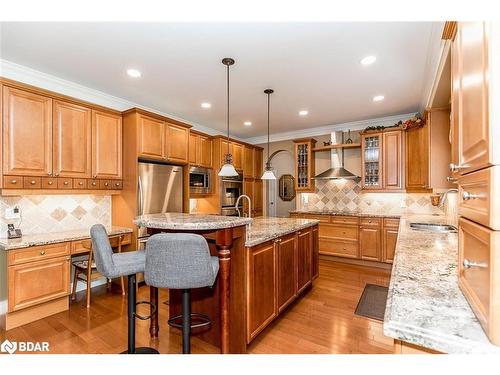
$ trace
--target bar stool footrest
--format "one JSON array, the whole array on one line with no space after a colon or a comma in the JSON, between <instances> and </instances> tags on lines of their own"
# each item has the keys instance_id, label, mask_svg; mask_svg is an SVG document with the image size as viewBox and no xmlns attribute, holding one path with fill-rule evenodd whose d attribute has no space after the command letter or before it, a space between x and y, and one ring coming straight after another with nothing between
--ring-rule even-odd
<instances>
[{"instance_id":1,"label":"bar stool footrest","mask_svg":"<svg viewBox=\"0 0 500 375\"><path fill-rule=\"evenodd\" d=\"M135 317L141 320L146 320L151 319L151 317L155 314L157 309L156 305L155 305L148 301L138 301L137 303L136 301L136 306L140 305L141 304L146 304L151 306L152 308L151 314L146 316L138 315L140 314L135 313Z\"/></svg>"},{"instance_id":2,"label":"bar stool footrest","mask_svg":"<svg viewBox=\"0 0 500 375\"><path fill-rule=\"evenodd\" d=\"M121 354L160 354L156 349L149 347L138 347L135 349L135 353L128 353L128 351L127 350L120 353Z\"/></svg>"},{"instance_id":3,"label":"bar stool footrest","mask_svg":"<svg viewBox=\"0 0 500 375\"><path fill-rule=\"evenodd\" d=\"M207 327L211 325L211 320L207 315L198 313L191 313L190 316L191 317L191 321L194 320L200 321L200 323L191 324L190 328L193 329L205 327ZM172 327L182 329L182 315L178 315L173 317L168 320L168 324Z\"/></svg>"}]
</instances>

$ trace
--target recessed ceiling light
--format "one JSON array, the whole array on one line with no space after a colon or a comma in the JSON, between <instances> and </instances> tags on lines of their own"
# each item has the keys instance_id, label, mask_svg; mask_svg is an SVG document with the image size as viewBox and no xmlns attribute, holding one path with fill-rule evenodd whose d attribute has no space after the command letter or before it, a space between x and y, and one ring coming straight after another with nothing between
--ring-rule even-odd
<instances>
[{"instance_id":1,"label":"recessed ceiling light","mask_svg":"<svg viewBox=\"0 0 500 375\"><path fill-rule=\"evenodd\" d=\"M211 108L211 104L207 102L202 102L201 105L202 108L206 109Z\"/></svg>"},{"instance_id":2,"label":"recessed ceiling light","mask_svg":"<svg viewBox=\"0 0 500 375\"><path fill-rule=\"evenodd\" d=\"M382 101L386 98L382 95L378 95L373 97L373 101L376 102Z\"/></svg>"},{"instance_id":3,"label":"recessed ceiling light","mask_svg":"<svg viewBox=\"0 0 500 375\"><path fill-rule=\"evenodd\" d=\"M304 116L308 115L308 111L306 110L300 110L299 113L300 116Z\"/></svg>"},{"instance_id":4,"label":"recessed ceiling light","mask_svg":"<svg viewBox=\"0 0 500 375\"><path fill-rule=\"evenodd\" d=\"M142 75L140 71L136 69L127 69L127 73L130 77L137 78L141 77L141 75Z\"/></svg>"},{"instance_id":5,"label":"recessed ceiling light","mask_svg":"<svg viewBox=\"0 0 500 375\"><path fill-rule=\"evenodd\" d=\"M245 121L244 124L246 126L251 126L252 124L253 123L249 121Z\"/></svg>"},{"instance_id":6,"label":"recessed ceiling light","mask_svg":"<svg viewBox=\"0 0 500 375\"><path fill-rule=\"evenodd\" d=\"M376 60L376 56L372 55L370 55L365 57L359 62L363 65L369 65L373 64Z\"/></svg>"}]
</instances>

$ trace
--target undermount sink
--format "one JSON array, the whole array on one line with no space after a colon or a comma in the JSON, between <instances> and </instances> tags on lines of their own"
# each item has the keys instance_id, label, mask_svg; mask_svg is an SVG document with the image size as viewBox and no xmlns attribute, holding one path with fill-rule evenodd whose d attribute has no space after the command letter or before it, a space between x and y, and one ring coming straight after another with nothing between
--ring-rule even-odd
<instances>
[{"instance_id":1,"label":"undermount sink","mask_svg":"<svg viewBox=\"0 0 500 375\"><path fill-rule=\"evenodd\" d=\"M410 227L415 230L429 231L433 232L444 233L455 233L457 232L457 228L455 226L446 224L442 224L422 223L410 223Z\"/></svg>"}]
</instances>

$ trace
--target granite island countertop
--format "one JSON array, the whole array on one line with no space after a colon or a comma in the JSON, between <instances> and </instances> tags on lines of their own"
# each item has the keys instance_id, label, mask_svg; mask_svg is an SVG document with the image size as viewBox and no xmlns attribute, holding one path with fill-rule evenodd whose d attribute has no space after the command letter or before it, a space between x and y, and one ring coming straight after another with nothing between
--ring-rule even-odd
<instances>
[{"instance_id":1,"label":"granite island countertop","mask_svg":"<svg viewBox=\"0 0 500 375\"><path fill-rule=\"evenodd\" d=\"M252 247L265 242L282 236L291 233L313 226L319 223L319 220L301 219L294 218L261 217L257 218L254 218L252 223L247 228L247 236L245 244L246 247Z\"/></svg>"},{"instance_id":2,"label":"granite island countertop","mask_svg":"<svg viewBox=\"0 0 500 375\"><path fill-rule=\"evenodd\" d=\"M45 233L24 235L18 239L14 239L0 238L0 250L10 250L50 244L57 243L82 240L90 238L90 228L88 229L64 231L49 233ZM108 235L116 235L129 233L133 232L131 228L115 226L107 227L106 228Z\"/></svg>"},{"instance_id":3,"label":"granite island countertop","mask_svg":"<svg viewBox=\"0 0 500 375\"><path fill-rule=\"evenodd\" d=\"M236 227L246 225L251 223L253 219L239 217L204 214L170 213L165 213L161 214L152 214L139 216L134 219L134 222L137 226L157 229L176 230L213 230Z\"/></svg>"},{"instance_id":4,"label":"granite island countertop","mask_svg":"<svg viewBox=\"0 0 500 375\"><path fill-rule=\"evenodd\" d=\"M456 225L455 221L442 216L424 215L403 215L401 218L386 307L384 322L384 334L393 338L446 353L493 353L500 354L500 348L491 344L461 291L458 285L458 233L435 233L427 231L416 231L409 227L410 222L438 223Z\"/></svg>"}]
</instances>

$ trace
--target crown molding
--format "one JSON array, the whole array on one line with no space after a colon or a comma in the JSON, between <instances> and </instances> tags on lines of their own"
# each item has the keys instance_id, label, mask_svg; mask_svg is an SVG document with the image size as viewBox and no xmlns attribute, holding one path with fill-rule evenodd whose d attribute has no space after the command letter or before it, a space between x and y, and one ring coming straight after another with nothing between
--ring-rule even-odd
<instances>
[{"instance_id":1,"label":"crown molding","mask_svg":"<svg viewBox=\"0 0 500 375\"><path fill-rule=\"evenodd\" d=\"M282 141L308 137L319 136L328 134L334 131L343 131L350 130L352 131L364 129L369 126L391 126L400 121L404 121L414 116L415 112L410 113L401 114L369 119L323 126L287 132L278 133L270 135L270 142ZM267 135L244 139L247 142L253 144L262 144L267 142Z\"/></svg>"},{"instance_id":2,"label":"crown molding","mask_svg":"<svg viewBox=\"0 0 500 375\"><path fill-rule=\"evenodd\" d=\"M187 120L174 115L157 110L146 106L93 89L86 86L45 73L4 59L0 59L0 76L6 78L65 95L91 103L119 111L124 111L136 107L154 113L191 125L194 129L209 135L224 135L224 133L219 131Z\"/></svg>"}]
</instances>

